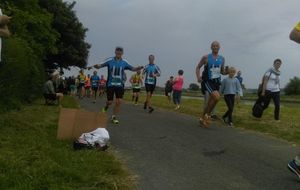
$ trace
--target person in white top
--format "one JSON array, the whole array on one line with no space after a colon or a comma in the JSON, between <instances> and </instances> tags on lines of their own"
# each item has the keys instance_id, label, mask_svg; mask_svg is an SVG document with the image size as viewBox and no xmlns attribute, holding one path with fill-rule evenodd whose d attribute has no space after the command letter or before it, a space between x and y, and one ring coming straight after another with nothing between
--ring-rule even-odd
<instances>
[{"instance_id":1,"label":"person in white top","mask_svg":"<svg viewBox=\"0 0 300 190\"><path fill-rule=\"evenodd\" d=\"M280 72L279 68L281 67L282 63L283 62L279 59L275 59L274 64L273 62L273 67L268 70L265 74L263 80L263 86L261 96L265 98L265 108L267 108L269 104L272 98L275 106L274 115L275 120L279 121L280 107Z\"/></svg>"}]
</instances>

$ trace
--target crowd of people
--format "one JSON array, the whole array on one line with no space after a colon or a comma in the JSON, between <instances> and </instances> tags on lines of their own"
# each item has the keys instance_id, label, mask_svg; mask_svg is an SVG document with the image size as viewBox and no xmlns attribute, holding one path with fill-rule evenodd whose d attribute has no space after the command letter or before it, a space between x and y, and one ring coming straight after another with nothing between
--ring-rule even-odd
<instances>
[{"instance_id":1,"label":"crowd of people","mask_svg":"<svg viewBox=\"0 0 300 190\"><path fill-rule=\"evenodd\" d=\"M151 99L156 87L157 79L161 74L160 68L155 63L155 56L150 54L148 58L149 62L146 66L140 66L134 67L128 63L129 62L122 57L125 50L121 47L116 47L115 52L115 56L106 60L100 64L89 67L86 69L100 69L106 67L108 72L106 81L103 75L99 78L95 70L92 76L84 74L84 70L81 70L77 78L70 77L60 84L57 75L51 75L45 84L44 89L44 98L57 99L61 100L63 95L64 89L74 96L77 94L79 98L88 97L94 97L94 104L98 95L102 96L106 90L107 97L107 101L102 111L106 112L113 103L115 98L115 103L111 119L112 123L118 124L117 114L120 112L121 100L124 94L125 81L127 80L125 70L129 70L135 72L130 79L132 86L132 100L137 106L139 98L139 94L144 81L146 92L146 98L143 108L151 114L154 110L151 103ZM228 110L222 116L222 120L229 126L233 126L233 112L235 101L239 102L240 97L243 96L243 79L241 76L241 71L237 71L235 67L225 66L225 58L219 54L220 46L219 42L215 41L211 43L211 53L204 55L200 60L195 70L197 81L201 84L201 88L205 101L203 111L200 117L199 122L201 126L206 128L210 126L211 120L216 114L215 107L223 94ZM275 59L271 68L267 69L262 78L261 87L258 93L258 98L256 103L261 101L265 103L263 109L268 108L271 98L275 104L274 115L274 119L280 122L280 68L282 64L282 59ZM184 70L179 70L176 77L171 76L165 85L165 95L170 102L172 98L176 110L180 109L181 97L184 81ZM300 178L300 155L299 155L288 164L288 168ZM293 30L290 35L290 39L300 43L300 22ZM53 82L56 82L57 91L54 90ZM221 80L222 75L228 76Z\"/></svg>"}]
</instances>

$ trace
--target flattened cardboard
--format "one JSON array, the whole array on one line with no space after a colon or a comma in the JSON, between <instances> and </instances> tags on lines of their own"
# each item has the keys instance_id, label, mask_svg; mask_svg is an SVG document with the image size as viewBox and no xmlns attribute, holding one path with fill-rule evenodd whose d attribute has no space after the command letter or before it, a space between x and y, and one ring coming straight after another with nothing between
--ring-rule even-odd
<instances>
[{"instance_id":1,"label":"flattened cardboard","mask_svg":"<svg viewBox=\"0 0 300 190\"><path fill-rule=\"evenodd\" d=\"M78 109L70 109L62 108L60 112L59 122L57 136L58 139L76 139L83 133L91 132L97 128L106 128L107 118L106 114L102 113L98 113L86 111Z\"/></svg>"}]
</instances>

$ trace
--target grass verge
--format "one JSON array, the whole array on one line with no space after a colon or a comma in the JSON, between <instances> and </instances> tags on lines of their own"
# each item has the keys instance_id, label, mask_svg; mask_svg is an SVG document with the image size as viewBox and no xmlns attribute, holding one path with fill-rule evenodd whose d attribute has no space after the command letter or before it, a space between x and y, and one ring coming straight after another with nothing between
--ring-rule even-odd
<instances>
[{"instance_id":1,"label":"grass verge","mask_svg":"<svg viewBox=\"0 0 300 190\"><path fill-rule=\"evenodd\" d=\"M106 152L102 152L94 150L73 151L71 141L58 141L56 137L59 108L56 106L48 106L42 105L42 101L38 101L30 106L24 106L22 111L6 113L0 115L0 189L40 189L44 190L49 189L83 189L88 190L99 189L103 190L110 189L132 189L134 183L129 173L123 167L120 161L115 158L114 153L110 150ZM76 108L79 106L74 99L70 97L65 97L62 105L69 108Z\"/></svg>"},{"instance_id":2,"label":"grass verge","mask_svg":"<svg viewBox=\"0 0 300 190\"><path fill-rule=\"evenodd\" d=\"M234 107L234 126L240 128L256 131L271 135L275 137L289 141L295 143L300 144L300 106L295 106L283 105L281 108L281 121L279 122L274 121L273 111L275 107L271 106L264 112L263 118L259 119L254 118L251 114L252 110L252 105L243 104L242 102ZM188 99L182 99L182 103L181 108L177 112L199 117L202 111L203 105L203 100L190 98ZM172 102L169 102L165 97L161 96L153 96L152 101L153 106L154 106L170 110L174 110L174 106ZM223 99L217 104L217 115L220 117L226 112L227 108ZM124 99L127 101L131 101L131 93L126 93ZM143 93L140 98L141 105L145 99L145 95ZM220 122L215 123L219 125L225 125Z\"/></svg>"}]
</instances>

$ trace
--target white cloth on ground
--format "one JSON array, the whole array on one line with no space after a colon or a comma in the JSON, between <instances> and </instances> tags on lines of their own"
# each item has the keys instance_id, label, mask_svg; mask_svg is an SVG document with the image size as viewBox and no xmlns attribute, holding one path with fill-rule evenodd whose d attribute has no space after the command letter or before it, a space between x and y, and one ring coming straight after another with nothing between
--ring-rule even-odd
<instances>
[{"instance_id":1,"label":"white cloth on ground","mask_svg":"<svg viewBox=\"0 0 300 190\"><path fill-rule=\"evenodd\" d=\"M97 144L98 144L102 147L106 145L107 145L108 142L110 138L108 131L104 128L97 128L97 129L91 132L87 133L83 133L79 138L79 140L83 141L90 145L95 146Z\"/></svg>"}]
</instances>

